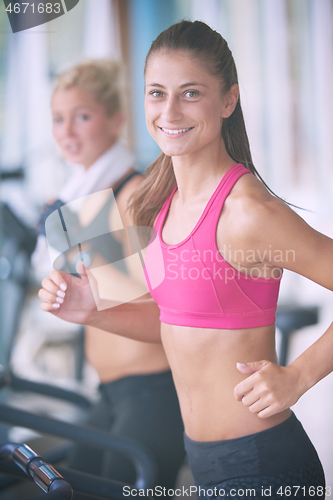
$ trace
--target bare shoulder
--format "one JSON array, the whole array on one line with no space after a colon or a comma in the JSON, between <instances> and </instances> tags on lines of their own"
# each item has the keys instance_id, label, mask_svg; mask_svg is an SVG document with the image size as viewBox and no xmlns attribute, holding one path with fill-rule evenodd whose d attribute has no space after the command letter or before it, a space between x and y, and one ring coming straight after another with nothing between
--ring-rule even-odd
<instances>
[{"instance_id":1,"label":"bare shoulder","mask_svg":"<svg viewBox=\"0 0 333 500\"><path fill-rule=\"evenodd\" d=\"M271 194L261 181L253 175L245 175L240 178L231 191L224 204L217 230L217 240L219 244L227 245L234 250L252 251L258 257L270 249L278 249L282 251L286 246L296 246L295 235L299 237L298 245L304 244L304 238L309 238L310 233L314 231L288 204Z\"/></svg>"},{"instance_id":2,"label":"bare shoulder","mask_svg":"<svg viewBox=\"0 0 333 500\"><path fill-rule=\"evenodd\" d=\"M122 188L117 196L117 204L119 211L121 215L125 214L125 213L127 209L129 199L144 179L144 176L141 174L137 175L136 175L129 180Z\"/></svg>"},{"instance_id":3,"label":"bare shoulder","mask_svg":"<svg viewBox=\"0 0 333 500\"><path fill-rule=\"evenodd\" d=\"M131 226L133 224L131 215L128 209L127 211L129 200L131 196L144 179L144 176L140 174L133 177L124 185L118 194L116 199L116 203L112 205L109 215L109 225L110 229L115 228ZM123 241L124 236L122 232L117 232L113 229L115 231L113 237L120 243L125 245L126 241L126 237Z\"/></svg>"},{"instance_id":4,"label":"bare shoulder","mask_svg":"<svg viewBox=\"0 0 333 500\"><path fill-rule=\"evenodd\" d=\"M234 251L242 249L245 253L250 251L254 261L264 262L272 266L276 265L276 256L278 256L279 267L288 269L307 277L329 289L333 289L333 240L327 236L315 230L287 204L270 193L260 180L251 175L243 175L236 184L230 193L223 208L218 226L217 240L223 249L226 245Z\"/></svg>"},{"instance_id":5,"label":"bare shoulder","mask_svg":"<svg viewBox=\"0 0 333 500\"><path fill-rule=\"evenodd\" d=\"M223 216L228 222L228 227L231 224L239 235L240 232L245 236L254 236L261 232L260 230L266 230L279 223L284 223L291 218L295 217L301 219L285 202L271 194L261 181L253 175L245 175L240 178L231 191L225 202L223 209Z\"/></svg>"},{"instance_id":6,"label":"bare shoulder","mask_svg":"<svg viewBox=\"0 0 333 500\"><path fill-rule=\"evenodd\" d=\"M123 221L124 221L125 225L131 225L129 218L128 203L130 198L144 179L144 175L138 174L140 175L136 175L126 183L120 191L117 196L117 208Z\"/></svg>"}]
</instances>

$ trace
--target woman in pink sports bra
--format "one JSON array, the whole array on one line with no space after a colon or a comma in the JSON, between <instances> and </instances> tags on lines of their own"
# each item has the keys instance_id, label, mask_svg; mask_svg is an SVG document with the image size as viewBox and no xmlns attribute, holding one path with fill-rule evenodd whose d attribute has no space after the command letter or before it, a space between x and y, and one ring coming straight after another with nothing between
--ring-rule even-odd
<instances>
[{"instance_id":1,"label":"woman in pink sports bra","mask_svg":"<svg viewBox=\"0 0 333 500\"><path fill-rule=\"evenodd\" d=\"M283 268L297 272L333 291L333 240L315 231L269 190L253 166L240 103L236 69L232 55L225 40L203 22L182 21L161 33L153 43L147 56L145 71L145 104L147 128L164 153L147 169L147 176L134 195L131 206L136 226L153 226L155 230L145 256L145 273L150 296L98 312L90 289L88 274L82 263L77 264L82 280L54 271L43 282L41 308L69 321L88 324L131 338L152 342L162 342L173 374L185 428L185 446L200 498L325 498L325 479L318 455L300 423L290 409L303 394L332 370L333 325L308 349L287 367L278 366L275 349L275 315L279 285ZM60 307L55 303L58 289L66 290L66 298ZM321 259L316 258L319 246ZM279 263L273 259L279 254Z\"/></svg>"}]
</instances>

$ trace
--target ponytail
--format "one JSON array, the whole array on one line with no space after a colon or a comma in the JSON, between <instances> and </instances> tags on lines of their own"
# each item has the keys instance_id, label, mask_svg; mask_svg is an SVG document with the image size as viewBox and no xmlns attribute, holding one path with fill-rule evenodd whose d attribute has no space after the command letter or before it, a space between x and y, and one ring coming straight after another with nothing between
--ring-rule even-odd
<instances>
[{"instance_id":1,"label":"ponytail","mask_svg":"<svg viewBox=\"0 0 333 500\"><path fill-rule=\"evenodd\" d=\"M236 163L241 163L257 177L264 185L272 195L284 201L272 191L263 179L253 164L252 158L242 110L240 103L240 99L239 98L234 111L228 118L224 119L222 127L222 135L227 153Z\"/></svg>"},{"instance_id":2,"label":"ponytail","mask_svg":"<svg viewBox=\"0 0 333 500\"><path fill-rule=\"evenodd\" d=\"M145 172L145 179L130 198L129 209L132 214L133 220L135 226L153 227L157 215L166 200L176 185L176 180L173 169L171 157L167 156L162 152L159 157L151 164L147 168Z\"/></svg>"}]
</instances>

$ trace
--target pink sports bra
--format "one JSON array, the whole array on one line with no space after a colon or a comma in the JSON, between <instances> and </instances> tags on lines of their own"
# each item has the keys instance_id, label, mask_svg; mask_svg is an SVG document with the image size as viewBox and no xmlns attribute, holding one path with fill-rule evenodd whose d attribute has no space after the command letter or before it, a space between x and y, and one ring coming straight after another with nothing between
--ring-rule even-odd
<instances>
[{"instance_id":1,"label":"pink sports bra","mask_svg":"<svg viewBox=\"0 0 333 500\"><path fill-rule=\"evenodd\" d=\"M145 274L150 293L159 306L161 322L174 325L206 328L237 329L266 326L274 323L276 319L276 310L281 276L277 278L268 278L252 277L233 268L221 255L216 245L216 229L224 202L234 185L241 176L251 172L240 164L235 164L225 174L206 206L198 222L186 239L176 245L166 245L162 239L162 228L177 186L165 202L156 220L155 227L157 234L153 243L149 244L145 258Z\"/></svg>"}]
</instances>

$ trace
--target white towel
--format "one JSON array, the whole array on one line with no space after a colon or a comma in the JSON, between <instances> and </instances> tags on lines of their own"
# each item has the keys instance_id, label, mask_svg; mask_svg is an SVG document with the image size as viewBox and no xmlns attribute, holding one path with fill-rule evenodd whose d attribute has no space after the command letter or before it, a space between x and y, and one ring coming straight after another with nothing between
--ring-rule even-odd
<instances>
[{"instance_id":1,"label":"white towel","mask_svg":"<svg viewBox=\"0 0 333 500\"><path fill-rule=\"evenodd\" d=\"M98 191L109 188L122 177L129 168L134 166L134 155L128 149L118 142L114 145L95 161L95 163L86 171L82 165L74 166L75 171L66 183L59 194L59 199L66 203Z\"/></svg>"},{"instance_id":2,"label":"white towel","mask_svg":"<svg viewBox=\"0 0 333 500\"><path fill-rule=\"evenodd\" d=\"M77 199L108 188L117 182L126 172L130 168L135 166L134 155L125 147L121 143L117 143L96 160L96 162L86 171L82 165L74 165L75 172L70 177L65 184L59 194L58 198L66 204ZM46 276L53 269L49 255L46 239L44 235L39 235L36 248L32 255L31 262L36 279L41 279Z\"/></svg>"}]
</instances>

